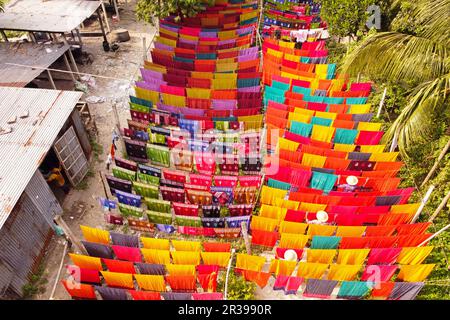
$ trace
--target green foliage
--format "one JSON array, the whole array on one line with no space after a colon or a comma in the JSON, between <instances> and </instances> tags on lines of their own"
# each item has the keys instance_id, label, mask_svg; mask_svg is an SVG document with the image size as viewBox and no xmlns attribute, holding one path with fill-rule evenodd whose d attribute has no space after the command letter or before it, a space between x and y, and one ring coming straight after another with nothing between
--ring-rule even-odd
<instances>
[{"instance_id":1,"label":"green foliage","mask_svg":"<svg viewBox=\"0 0 450 320\"><path fill-rule=\"evenodd\" d=\"M100 162L100 156L103 154L104 150L102 145L98 143L91 137L90 138L90 143L92 150L94 158L96 161Z\"/></svg>"},{"instance_id":2,"label":"green foliage","mask_svg":"<svg viewBox=\"0 0 450 320\"><path fill-rule=\"evenodd\" d=\"M174 14L176 21L181 20L186 17L191 17L196 15L202 8L205 4L203 0L138 0L136 8L137 19L153 24L155 23L154 18L160 18L162 19ZM210 4L213 0L208 0Z\"/></svg>"},{"instance_id":3,"label":"green foliage","mask_svg":"<svg viewBox=\"0 0 450 320\"><path fill-rule=\"evenodd\" d=\"M397 132L399 149L404 158L408 158L408 152L414 145L431 141L435 127L435 119L446 117L450 88L450 39L447 32L450 27L450 20L448 16L450 9L450 0L438 0L431 2L425 0L409 1L398 1L400 10L393 10L396 14L388 32L383 32L372 34L358 44L346 57L340 71L352 75L360 73L377 82L389 82L401 86L405 89L405 101L393 124L384 136L384 142L391 141Z\"/></svg>"},{"instance_id":4,"label":"green foliage","mask_svg":"<svg viewBox=\"0 0 450 320\"><path fill-rule=\"evenodd\" d=\"M368 7L377 2L374 0L362 0L358 1L350 0L321 0L322 5L321 14L322 19L328 23L330 32L335 36L342 37L350 36L350 37L354 38L359 30L365 30L365 25L369 16L369 15L366 11Z\"/></svg>"},{"instance_id":5,"label":"green foliage","mask_svg":"<svg viewBox=\"0 0 450 320\"><path fill-rule=\"evenodd\" d=\"M45 292L45 285L46 285L48 281L44 274L45 269L43 264L40 264L36 273L31 275L30 278L29 282L22 287L22 295L23 299L29 299L33 298L36 294L41 294Z\"/></svg>"},{"instance_id":6,"label":"green foliage","mask_svg":"<svg viewBox=\"0 0 450 320\"><path fill-rule=\"evenodd\" d=\"M230 270L228 282L227 295L228 300L255 300L255 293L256 285L252 282L248 282L241 276L237 275L231 270ZM218 277L218 282L217 291L224 292L225 286L226 275L224 273L222 277Z\"/></svg>"}]
</instances>

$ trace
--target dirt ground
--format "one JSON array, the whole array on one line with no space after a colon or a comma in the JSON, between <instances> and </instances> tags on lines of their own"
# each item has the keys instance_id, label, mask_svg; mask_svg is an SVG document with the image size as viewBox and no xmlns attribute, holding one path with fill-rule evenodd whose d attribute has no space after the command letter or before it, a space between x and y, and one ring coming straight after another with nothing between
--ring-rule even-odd
<instances>
[{"instance_id":1,"label":"dirt ground","mask_svg":"<svg viewBox=\"0 0 450 320\"><path fill-rule=\"evenodd\" d=\"M80 225L103 228L107 228L103 214L97 198L105 195L99 174L99 170L106 171L105 163L111 142L114 123L114 117L111 106L114 101L118 101L117 108L122 128L129 117L128 96L132 89L133 81L139 76L139 68L143 62L143 46L142 37L146 38L147 47L150 44L156 29L150 25L136 20L135 7L136 0L130 0L126 6L124 1L120 1L120 22L114 23L109 19L110 29L126 28L130 35L130 41L121 43L119 49L114 52L105 52L102 45L103 37L83 37L83 50L91 54L94 59L92 64L78 66L80 72L110 77L115 79L109 79L95 78L95 87L89 87L89 92L83 96L84 100L94 97L106 97L106 102L89 104L91 114L95 116L95 120L98 133L96 142L104 148L97 160L92 157L92 171L95 175L87 180L87 187L83 190L73 188L65 198L63 204L64 214L63 218L77 237L81 237ZM45 271L44 276L47 280L44 292L35 296L35 299L49 299L56 280L64 249L64 240L56 235L52 241L47 252L44 262ZM71 299L59 282L52 299ZM88 27L99 30L98 22ZM65 268L63 268L59 279L65 278ZM69 264L68 254L64 258L64 265ZM60 81L63 86L67 86L67 81ZM120 144L116 154L121 155ZM56 87L61 88L60 84L56 80ZM111 35L107 35L111 43Z\"/></svg>"}]
</instances>

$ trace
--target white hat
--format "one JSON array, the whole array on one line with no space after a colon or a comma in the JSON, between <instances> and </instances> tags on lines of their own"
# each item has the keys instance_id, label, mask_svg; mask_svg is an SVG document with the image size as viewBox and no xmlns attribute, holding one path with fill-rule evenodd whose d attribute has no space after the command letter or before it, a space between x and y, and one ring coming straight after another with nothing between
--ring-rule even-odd
<instances>
[{"instance_id":1,"label":"white hat","mask_svg":"<svg viewBox=\"0 0 450 320\"><path fill-rule=\"evenodd\" d=\"M327 212L326 212L322 210L321 210L317 212L316 215L317 220L321 222L325 222L328 221L328 216Z\"/></svg>"},{"instance_id":2,"label":"white hat","mask_svg":"<svg viewBox=\"0 0 450 320\"><path fill-rule=\"evenodd\" d=\"M348 176L346 179L347 184L352 185L352 186L357 184L358 182L358 178L355 176Z\"/></svg>"},{"instance_id":3,"label":"white hat","mask_svg":"<svg viewBox=\"0 0 450 320\"><path fill-rule=\"evenodd\" d=\"M293 261L297 261L298 256L297 255L296 251L295 251L291 249L287 250L286 250L284 254L284 260Z\"/></svg>"}]
</instances>

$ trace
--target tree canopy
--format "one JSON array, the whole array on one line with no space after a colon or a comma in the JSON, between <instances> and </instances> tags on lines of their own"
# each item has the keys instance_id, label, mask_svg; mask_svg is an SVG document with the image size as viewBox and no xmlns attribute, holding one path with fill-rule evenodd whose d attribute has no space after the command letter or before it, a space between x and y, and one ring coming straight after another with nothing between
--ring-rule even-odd
<instances>
[{"instance_id":1,"label":"tree canopy","mask_svg":"<svg viewBox=\"0 0 450 320\"><path fill-rule=\"evenodd\" d=\"M151 23L152 25L154 22L153 18L165 18L171 15L175 15L176 20L182 19L186 17L190 17L195 16L208 1L200 0L138 0L136 8L137 19Z\"/></svg>"}]
</instances>

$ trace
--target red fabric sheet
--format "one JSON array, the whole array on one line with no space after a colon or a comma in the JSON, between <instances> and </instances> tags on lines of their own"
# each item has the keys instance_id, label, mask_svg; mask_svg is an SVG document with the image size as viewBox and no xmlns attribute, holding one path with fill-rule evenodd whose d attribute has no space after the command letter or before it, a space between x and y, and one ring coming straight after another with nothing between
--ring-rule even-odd
<instances>
[{"instance_id":1,"label":"red fabric sheet","mask_svg":"<svg viewBox=\"0 0 450 320\"><path fill-rule=\"evenodd\" d=\"M231 244L230 243L212 242L204 242L203 245L205 251L208 252L229 252L231 248Z\"/></svg>"},{"instance_id":2,"label":"red fabric sheet","mask_svg":"<svg viewBox=\"0 0 450 320\"><path fill-rule=\"evenodd\" d=\"M126 273L130 273L132 274L136 273L133 262L115 260L111 259L102 259L103 261L106 265L109 271L114 272Z\"/></svg>"},{"instance_id":3,"label":"red fabric sheet","mask_svg":"<svg viewBox=\"0 0 450 320\"><path fill-rule=\"evenodd\" d=\"M397 226L397 233L399 236L416 234L414 235L416 235L425 233L431 224L431 222L427 222L423 223L407 224Z\"/></svg>"},{"instance_id":4,"label":"red fabric sheet","mask_svg":"<svg viewBox=\"0 0 450 320\"><path fill-rule=\"evenodd\" d=\"M118 259L123 260L125 260L135 262L142 262L142 258L141 253L139 248L128 247L122 246L112 245L112 248Z\"/></svg>"},{"instance_id":5,"label":"red fabric sheet","mask_svg":"<svg viewBox=\"0 0 450 320\"><path fill-rule=\"evenodd\" d=\"M210 274L199 274L197 277L197 279L200 284L204 290L205 291L212 292L216 291L217 287L217 273L212 273Z\"/></svg>"},{"instance_id":6,"label":"red fabric sheet","mask_svg":"<svg viewBox=\"0 0 450 320\"><path fill-rule=\"evenodd\" d=\"M259 230L252 230L252 244L257 245L259 245L269 247L273 247L278 239L278 235L279 236L277 232L271 232Z\"/></svg>"},{"instance_id":7,"label":"red fabric sheet","mask_svg":"<svg viewBox=\"0 0 450 320\"><path fill-rule=\"evenodd\" d=\"M382 265L394 264L396 261L401 251L401 248L375 248L371 250L368 258L367 265L384 264Z\"/></svg>"},{"instance_id":8,"label":"red fabric sheet","mask_svg":"<svg viewBox=\"0 0 450 320\"><path fill-rule=\"evenodd\" d=\"M276 258L279 259L284 259L284 255L287 250L294 250L297 254L297 259L298 261L302 259L303 254L303 250L301 249L297 249L283 248L277 247L276 250Z\"/></svg>"},{"instance_id":9,"label":"red fabric sheet","mask_svg":"<svg viewBox=\"0 0 450 320\"><path fill-rule=\"evenodd\" d=\"M85 299L91 299L95 300L97 299L94 291L94 287L92 285L88 284L77 284L66 280L62 280L62 282L67 291L72 298Z\"/></svg>"},{"instance_id":10,"label":"red fabric sheet","mask_svg":"<svg viewBox=\"0 0 450 320\"><path fill-rule=\"evenodd\" d=\"M159 292L150 292L144 291L128 290L128 291L131 295L134 301L135 300L161 300L161 296Z\"/></svg>"},{"instance_id":11,"label":"red fabric sheet","mask_svg":"<svg viewBox=\"0 0 450 320\"><path fill-rule=\"evenodd\" d=\"M72 265L68 265L67 268L68 272L74 279L83 283L101 283L99 271L90 269L80 268L78 266Z\"/></svg>"}]
</instances>

